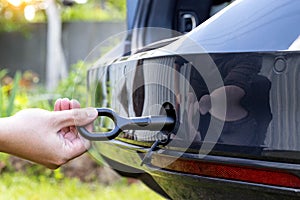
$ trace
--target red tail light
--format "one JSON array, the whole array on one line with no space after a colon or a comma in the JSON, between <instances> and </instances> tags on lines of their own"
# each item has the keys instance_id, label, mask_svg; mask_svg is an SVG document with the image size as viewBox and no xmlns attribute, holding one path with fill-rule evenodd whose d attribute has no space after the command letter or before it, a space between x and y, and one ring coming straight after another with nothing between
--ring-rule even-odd
<instances>
[{"instance_id":1,"label":"red tail light","mask_svg":"<svg viewBox=\"0 0 300 200\"><path fill-rule=\"evenodd\" d=\"M169 158L164 156L153 156L152 164L159 167L166 169L185 173L218 178L256 183L269 185L286 187L295 188L300 188L300 178L293 174L288 172L269 169L255 168L243 166L239 166L207 162L191 160L180 158L173 161Z\"/></svg>"}]
</instances>

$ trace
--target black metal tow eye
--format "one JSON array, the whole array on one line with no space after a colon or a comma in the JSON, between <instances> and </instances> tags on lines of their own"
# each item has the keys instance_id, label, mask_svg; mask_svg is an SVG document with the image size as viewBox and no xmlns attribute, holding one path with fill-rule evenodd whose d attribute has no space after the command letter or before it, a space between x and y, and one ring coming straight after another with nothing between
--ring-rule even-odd
<instances>
[{"instance_id":1,"label":"black metal tow eye","mask_svg":"<svg viewBox=\"0 0 300 200\"><path fill-rule=\"evenodd\" d=\"M104 141L111 140L118 136L123 130L141 130L162 131L166 131L168 132L173 130L175 126L175 116L169 116L168 114L164 115L154 116L136 117L126 118L122 117L117 114L112 110L107 108L97 108L98 116L104 116L110 118L114 122L115 126L111 131L107 132L90 132L84 127L77 127L80 134L85 138L89 140L96 141Z\"/></svg>"}]
</instances>

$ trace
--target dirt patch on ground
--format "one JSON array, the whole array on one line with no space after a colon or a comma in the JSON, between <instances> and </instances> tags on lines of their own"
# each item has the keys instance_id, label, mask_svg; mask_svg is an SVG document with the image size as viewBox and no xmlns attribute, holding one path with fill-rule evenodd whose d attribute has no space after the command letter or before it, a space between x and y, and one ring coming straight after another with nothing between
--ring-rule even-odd
<instances>
[{"instance_id":1,"label":"dirt patch on ground","mask_svg":"<svg viewBox=\"0 0 300 200\"><path fill-rule=\"evenodd\" d=\"M92 182L96 181L106 185L108 185L120 180L121 177L114 171L110 167L102 166L92 159L87 153L81 156L60 167L61 172L62 172L64 177L77 178L84 182ZM27 173L37 174L47 174L47 169L44 167L14 156L9 156L8 160L4 161L0 161L0 173L7 171L19 171Z\"/></svg>"},{"instance_id":2,"label":"dirt patch on ground","mask_svg":"<svg viewBox=\"0 0 300 200\"><path fill-rule=\"evenodd\" d=\"M62 167L63 173L68 177L76 177L80 179L81 181L85 182L98 181L104 184L111 184L119 180L120 176L114 171L110 168L105 166L101 166L95 161L87 154L85 154L71 161Z\"/></svg>"}]
</instances>

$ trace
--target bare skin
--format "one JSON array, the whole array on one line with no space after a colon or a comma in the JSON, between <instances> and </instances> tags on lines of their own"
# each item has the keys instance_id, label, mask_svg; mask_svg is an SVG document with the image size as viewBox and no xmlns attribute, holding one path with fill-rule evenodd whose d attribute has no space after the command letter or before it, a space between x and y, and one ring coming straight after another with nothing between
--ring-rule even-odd
<instances>
[{"instance_id":1,"label":"bare skin","mask_svg":"<svg viewBox=\"0 0 300 200\"><path fill-rule=\"evenodd\" d=\"M0 151L18 156L53 169L57 168L72 159L79 156L85 152L89 146L89 142L81 137L74 126L84 126L93 122L97 116L97 110L92 108L79 109L80 105L76 100L58 99L55 104L55 111L50 111L39 109L25 109L10 117L0 119ZM92 128L87 125L88 130Z\"/></svg>"}]
</instances>

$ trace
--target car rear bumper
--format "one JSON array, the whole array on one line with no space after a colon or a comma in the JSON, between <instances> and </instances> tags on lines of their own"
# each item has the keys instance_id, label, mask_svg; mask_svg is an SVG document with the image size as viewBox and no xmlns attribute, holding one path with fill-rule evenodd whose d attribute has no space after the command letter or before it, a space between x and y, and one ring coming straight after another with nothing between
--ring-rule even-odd
<instances>
[{"instance_id":1,"label":"car rear bumper","mask_svg":"<svg viewBox=\"0 0 300 200\"><path fill-rule=\"evenodd\" d=\"M300 188L281 187L272 185L251 182L215 177L211 177L195 173L187 172L181 168L172 169L170 165L162 167L158 167L160 162L159 158L165 158L174 155L160 154L156 152L153 156L152 162L144 165L141 165L143 157L150 148L137 145L129 144L125 142L116 140L105 142L99 142L95 144L98 152L108 160L118 163L120 165L110 165L123 175L140 179L144 182L141 177L141 174L146 174L151 176L151 180L147 179L148 180L145 184L152 188L154 184L158 188L163 190L172 199L258 199L300 199ZM245 167L251 163L255 166L262 168L266 166L269 168L278 166L276 170L285 166L292 169L292 164L252 160L248 159L224 157L220 156L208 156L205 158L198 158L197 162L202 162L205 168L205 163L210 162L228 164L232 165L237 161L236 165L241 165L242 162ZM195 161L195 158L191 158L190 153L184 153L179 159L186 159L190 158L190 161ZM161 159L161 163L165 162ZM175 165L179 166L177 162Z\"/></svg>"}]
</instances>

